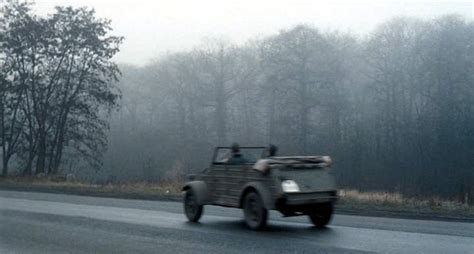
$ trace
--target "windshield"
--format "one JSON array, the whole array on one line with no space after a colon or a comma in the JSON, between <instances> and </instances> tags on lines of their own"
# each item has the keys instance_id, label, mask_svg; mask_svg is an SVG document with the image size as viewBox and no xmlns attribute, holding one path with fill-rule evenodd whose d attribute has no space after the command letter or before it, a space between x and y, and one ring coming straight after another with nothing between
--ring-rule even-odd
<instances>
[{"instance_id":1,"label":"windshield","mask_svg":"<svg viewBox=\"0 0 474 254\"><path fill-rule=\"evenodd\" d=\"M254 163L258 160L264 156L266 149L265 147L241 147L240 150L241 158L245 159L245 163ZM217 148L215 154L213 162L215 164L219 164L226 163L228 159L232 157L231 147L219 147L221 148Z\"/></svg>"}]
</instances>

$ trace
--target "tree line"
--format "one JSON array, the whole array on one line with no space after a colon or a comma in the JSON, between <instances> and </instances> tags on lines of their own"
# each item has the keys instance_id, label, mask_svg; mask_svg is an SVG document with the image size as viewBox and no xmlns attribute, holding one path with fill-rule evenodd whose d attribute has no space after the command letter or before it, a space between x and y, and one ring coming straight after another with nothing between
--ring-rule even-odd
<instances>
[{"instance_id":1,"label":"tree line","mask_svg":"<svg viewBox=\"0 0 474 254\"><path fill-rule=\"evenodd\" d=\"M330 154L335 161L334 172L343 187L377 190L396 191L411 195L438 195L461 200L472 199L474 180L473 168L474 146L474 24L454 14L430 20L422 20L411 18L396 18L383 23L365 37L336 31L322 32L312 25L299 25L262 39L251 40L241 46L222 40L208 39L192 50L169 53L142 67L122 65L123 77L118 84L124 94L119 113L113 115L110 136L111 146L107 154L104 174L120 179L160 179L200 170L208 165L213 147L237 142L243 145L265 145L271 143L279 146L281 154Z\"/></svg>"},{"instance_id":2,"label":"tree line","mask_svg":"<svg viewBox=\"0 0 474 254\"><path fill-rule=\"evenodd\" d=\"M0 22L0 138L2 149L2 174L7 175L10 168L22 174L75 172L80 177L96 180L157 180L182 178L184 174L201 170L209 164L213 146L237 142L243 145L258 145L277 144L280 154L310 155L327 154L334 158L333 171L342 187L370 190L396 191L410 195L435 195L472 202L474 180L474 23L454 14L430 20L423 20L406 17L389 20L364 36L333 31L322 31L312 25L299 25L265 37L238 44L219 39L207 39L193 49L165 54L142 66L116 65L112 60L124 38L111 35L110 21L95 17L94 11L86 8L57 7L52 15L45 17L36 16L31 10L31 5L10 1L3 7Z\"/></svg>"},{"instance_id":3,"label":"tree line","mask_svg":"<svg viewBox=\"0 0 474 254\"><path fill-rule=\"evenodd\" d=\"M103 118L117 104L120 94L115 85L119 75L118 66L110 60L118 52L122 37L110 36L110 21L96 18L94 11L86 8L56 7L54 13L46 17L36 16L31 9L31 4L17 1L9 1L1 10L2 15L0 31L0 128L2 151L2 173L7 176L12 160L22 174L29 175L33 173L55 174L59 172L65 157L73 158L77 157L94 167L100 167L103 153L106 143L108 122Z\"/></svg>"}]
</instances>

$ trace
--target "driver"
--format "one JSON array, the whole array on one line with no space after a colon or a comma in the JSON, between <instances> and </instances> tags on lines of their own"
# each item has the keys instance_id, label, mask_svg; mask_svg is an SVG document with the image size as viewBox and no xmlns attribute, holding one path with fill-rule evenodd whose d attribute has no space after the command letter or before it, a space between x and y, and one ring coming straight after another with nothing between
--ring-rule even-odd
<instances>
[{"instance_id":1,"label":"driver","mask_svg":"<svg viewBox=\"0 0 474 254\"><path fill-rule=\"evenodd\" d=\"M237 143L233 143L231 147L231 157L227 159L227 163L230 164L243 164L247 163L247 161L242 155L240 152L240 148L238 144Z\"/></svg>"}]
</instances>

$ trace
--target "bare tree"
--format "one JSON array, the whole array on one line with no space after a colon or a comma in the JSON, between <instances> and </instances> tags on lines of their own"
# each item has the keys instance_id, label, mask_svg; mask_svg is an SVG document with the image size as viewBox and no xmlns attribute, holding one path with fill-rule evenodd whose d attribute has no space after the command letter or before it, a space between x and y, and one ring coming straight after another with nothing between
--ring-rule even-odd
<instances>
[{"instance_id":1,"label":"bare tree","mask_svg":"<svg viewBox=\"0 0 474 254\"><path fill-rule=\"evenodd\" d=\"M66 141L83 157L97 164L106 139L104 130L108 123L101 118L101 110L110 109L115 105L119 95L113 84L117 79L119 72L117 67L111 60L123 38L106 35L110 30L109 21L96 18L93 10L57 7L55 13L47 18L35 16L31 11L28 4L20 4L12 2L5 9L6 32L2 38L2 52L5 56L4 76L9 82L11 87L7 95L11 119L10 137L7 145L3 145L4 150L11 150L16 143L23 146L24 154L19 157L24 159L25 173L31 173L34 158L37 173L57 173L62 157Z\"/></svg>"}]
</instances>

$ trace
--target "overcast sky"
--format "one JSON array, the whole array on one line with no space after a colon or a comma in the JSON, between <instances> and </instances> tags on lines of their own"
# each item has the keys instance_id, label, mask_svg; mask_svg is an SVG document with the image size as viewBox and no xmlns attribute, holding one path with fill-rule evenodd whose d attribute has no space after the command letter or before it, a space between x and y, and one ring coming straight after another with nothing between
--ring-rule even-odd
<instances>
[{"instance_id":1,"label":"overcast sky","mask_svg":"<svg viewBox=\"0 0 474 254\"><path fill-rule=\"evenodd\" d=\"M275 33L282 29L301 23L312 24L323 30L336 29L362 35L372 30L374 26L394 16L408 16L424 18L431 18L450 13L455 13L463 16L470 20L474 18L474 0L417 0L413 1L373 0L356 1L344 0L326 0L322 1L310 0L235 0L230 1L222 0L90 0L35 0L37 13L44 14L52 12L54 6L59 5L88 6L96 9L98 16L111 19L115 34L125 36L125 41L121 48L121 52L115 57L117 62L141 65L163 53L192 48L200 43L204 37L215 37L224 38L232 42L241 43L248 39Z\"/></svg>"}]
</instances>

